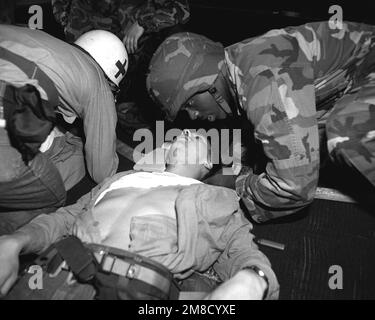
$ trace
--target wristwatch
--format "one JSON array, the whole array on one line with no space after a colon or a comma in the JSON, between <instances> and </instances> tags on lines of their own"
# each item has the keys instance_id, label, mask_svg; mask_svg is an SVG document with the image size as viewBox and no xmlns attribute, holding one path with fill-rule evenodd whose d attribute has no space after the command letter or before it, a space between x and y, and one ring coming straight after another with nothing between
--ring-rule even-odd
<instances>
[{"instance_id":1,"label":"wristwatch","mask_svg":"<svg viewBox=\"0 0 375 320\"><path fill-rule=\"evenodd\" d=\"M260 277L264 279L267 285L263 295L262 300L263 300L267 297L269 289L269 282L268 278L264 272L258 267L254 265L250 266L248 266L241 269L244 270L251 270L257 274Z\"/></svg>"}]
</instances>

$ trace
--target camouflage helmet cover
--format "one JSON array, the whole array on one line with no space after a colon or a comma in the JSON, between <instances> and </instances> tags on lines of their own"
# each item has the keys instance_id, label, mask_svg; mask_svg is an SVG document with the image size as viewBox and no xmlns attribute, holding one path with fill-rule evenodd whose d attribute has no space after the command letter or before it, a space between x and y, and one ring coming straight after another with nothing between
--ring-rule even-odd
<instances>
[{"instance_id":1,"label":"camouflage helmet cover","mask_svg":"<svg viewBox=\"0 0 375 320\"><path fill-rule=\"evenodd\" d=\"M224 48L222 44L213 41L201 35L187 32L172 35L165 40L159 47L155 53L150 63L149 72L147 79L147 87L150 95L160 103L164 112L166 113L168 120L173 121L176 117L180 109L188 99L198 92L207 91L214 83L224 62Z\"/></svg>"}]
</instances>

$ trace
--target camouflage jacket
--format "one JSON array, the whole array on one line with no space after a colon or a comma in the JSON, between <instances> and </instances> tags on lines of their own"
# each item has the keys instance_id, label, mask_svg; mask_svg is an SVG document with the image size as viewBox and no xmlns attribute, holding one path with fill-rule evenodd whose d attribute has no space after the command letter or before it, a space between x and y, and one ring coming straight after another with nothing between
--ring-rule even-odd
<instances>
[{"instance_id":1,"label":"camouflage jacket","mask_svg":"<svg viewBox=\"0 0 375 320\"><path fill-rule=\"evenodd\" d=\"M261 222L296 212L304 207L313 200L318 181L319 169L319 149L318 120L322 118L325 106L324 101L337 94L338 90L344 92L350 87L356 69L355 65L369 50L370 45L374 44L375 27L357 23L343 23L340 30L338 25L331 25L327 22L318 22L276 30L272 30L261 36L249 39L226 48L225 53L231 81L236 92L240 110L254 126L255 137L262 145L265 156L268 160L264 171L258 174L248 169L241 172L236 181L237 191L252 215L255 221Z\"/></svg>"},{"instance_id":2,"label":"camouflage jacket","mask_svg":"<svg viewBox=\"0 0 375 320\"><path fill-rule=\"evenodd\" d=\"M56 19L63 27L68 41L72 42L83 33L93 29L102 29L110 31L114 33L123 40L125 29L136 21L145 29L145 33L144 37L153 32L157 32L165 28L179 24L186 23L190 16L189 5L187 0L107 0L103 1L85 0L52 0L53 12Z\"/></svg>"}]
</instances>

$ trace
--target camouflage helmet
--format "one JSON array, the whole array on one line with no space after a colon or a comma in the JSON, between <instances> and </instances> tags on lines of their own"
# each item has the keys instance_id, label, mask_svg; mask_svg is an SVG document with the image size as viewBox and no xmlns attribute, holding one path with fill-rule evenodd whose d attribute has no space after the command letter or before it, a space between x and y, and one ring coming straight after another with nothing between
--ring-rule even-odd
<instances>
[{"instance_id":1,"label":"camouflage helmet","mask_svg":"<svg viewBox=\"0 0 375 320\"><path fill-rule=\"evenodd\" d=\"M164 40L155 53L150 63L149 72L147 79L147 87L150 95L158 102L162 105L162 109L166 114L168 120L173 121L176 117L180 109L190 97L199 92L203 92L209 90L214 83L224 62L225 55L223 45L197 34L185 32L175 34Z\"/></svg>"}]
</instances>

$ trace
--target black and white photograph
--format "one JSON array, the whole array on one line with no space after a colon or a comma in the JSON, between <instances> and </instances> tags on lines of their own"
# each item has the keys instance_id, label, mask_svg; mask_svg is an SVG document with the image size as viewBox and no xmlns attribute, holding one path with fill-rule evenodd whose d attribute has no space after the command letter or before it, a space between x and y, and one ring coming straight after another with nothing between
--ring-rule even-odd
<instances>
[{"instance_id":1,"label":"black and white photograph","mask_svg":"<svg viewBox=\"0 0 375 320\"><path fill-rule=\"evenodd\" d=\"M229 316L233 319L241 319L253 300L375 300L375 4L370 1L330 1L116 0L0 0L0 300L112 300L129 301L129 317L134 319Z\"/></svg>"}]
</instances>

